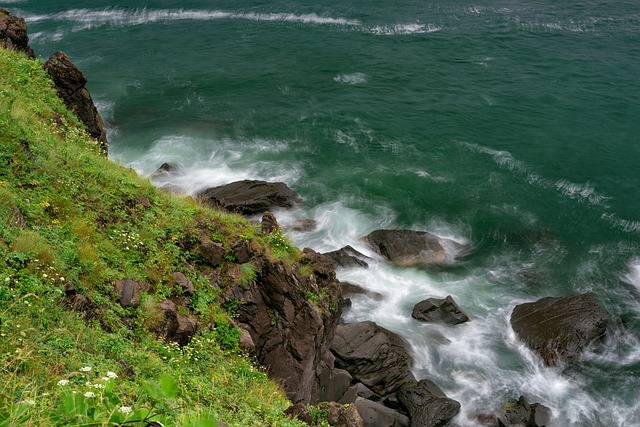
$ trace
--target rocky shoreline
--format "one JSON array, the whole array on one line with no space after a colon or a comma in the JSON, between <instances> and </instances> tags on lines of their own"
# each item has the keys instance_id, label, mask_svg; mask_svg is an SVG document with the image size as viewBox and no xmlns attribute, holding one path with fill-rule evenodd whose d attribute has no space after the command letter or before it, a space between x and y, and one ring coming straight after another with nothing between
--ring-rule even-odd
<instances>
[{"instance_id":1,"label":"rocky shoreline","mask_svg":"<svg viewBox=\"0 0 640 427\"><path fill-rule=\"evenodd\" d=\"M389 427L394 426L445 426L460 412L461 403L447 397L437 385L427 379L416 379L412 372L412 357L408 343L400 336L371 322L341 324L342 313L349 303L343 297L358 291L358 286L340 283L336 276L335 267L365 268L372 260L349 246L323 255L305 247L299 266L268 258L264 251L239 240L231 244L233 261L224 260L225 251L221 244L210 240L203 226L197 240L181 242L182 249L198 255L198 269L214 284L224 289L223 302L234 308L236 326L240 333L240 347L267 369L271 377L279 381L293 405L288 414L312 425L308 404L332 408L329 424L339 426ZM560 366L577 361L581 352L606 332L607 315L590 295L573 295L561 297L549 297L516 306L509 321L518 338L548 366ZM436 268L454 265L472 249L467 246L422 230L377 230L362 238L386 262L405 268ZM195 197L204 205L245 215L262 215L262 234L281 233L277 220L268 211L293 207L301 198L285 184L244 180L202 191ZM108 144L100 116L85 86L87 79L62 52L55 52L44 65L64 102L80 119L106 155ZM202 326L193 313L189 296L193 294L193 285L176 271L172 277L174 291L171 297L157 304L158 318L153 327L158 336L185 345ZM538 403L529 404L524 396L505 402L497 412L489 410L477 416L478 423L489 426L545 426L552 422L551 410ZM442 300L430 298L417 304L410 315L419 320L453 325L471 320L450 296ZM25 52L30 58L36 58L28 43L26 22L0 7L0 45ZM149 285L124 278L113 285L121 307L135 307ZM65 291L69 307L99 320L100 308L70 285ZM164 164L152 177L159 185L170 181L171 175L180 172ZM242 283L237 276L241 265L250 265L254 276ZM162 188L178 194L181 190L170 185ZM228 261L234 268L222 268ZM230 288L225 283L239 283Z\"/></svg>"}]
</instances>

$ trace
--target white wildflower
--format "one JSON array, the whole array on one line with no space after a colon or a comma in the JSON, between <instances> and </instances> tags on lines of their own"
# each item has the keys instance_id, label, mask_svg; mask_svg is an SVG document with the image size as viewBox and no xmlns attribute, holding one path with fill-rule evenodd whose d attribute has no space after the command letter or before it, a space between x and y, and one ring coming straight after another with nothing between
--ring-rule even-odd
<instances>
[{"instance_id":1,"label":"white wildflower","mask_svg":"<svg viewBox=\"0 0 640 427\"><path fill-rule=\"evenodd\" d=\"M6 277L5 280L6 283L10 282L10 278L8 277Z\"/></svg>"},{"instance_id":2,"label":"white wildflower","mask_svg":"<svg viewBox=\"0 0 640 427\"><path fill-rule=\"evenodd\" d=\"M133 411L134 410L130 407L127 406L123 406L119 408L118 411L123 414L131 414Z\"/></svg>"},{"instance_id":3,"label":"white wildflower","mask_svg":"<svg viewBox=\"0 0 640 427\"><path fill-rule=\"evenodd\" d=\"M82 372L90 372L92 368L90 366L86 366L79 369Z\"/></svg>"},{"instance_id":4,"label":"white wildflower","mask_svg":"<svg viewBox=\"0 0 640 427\"><path fill-rule=\"evenodd\" d=\"M114 379L119 377L118 376L115 372L109 371L106 373L106 377Z\"/></svg>"},{"instance_id":5,"label":"white wildflower","mask_svg":"<svg viewBox=\"0 0 640 427\"><path fill-rule=\"evenodd\" d=\"M57 385L60 386L65 386L69 384L69 380L65 379L61 379L63 380L58 381Z\"/></svg>"},{"instance_id":6,"label":"white wildflower","mask_svg":"<svg viewBox=\"0 0 640 427\"><path fill-rule=\"evenodd\" d=\"M95 395L93 392L85 392L84 395L84 397L88 398L92 398L96 396Z\"/></svg>"},{"instance_id":7,"label":"white wildflower","mask_svg":"<svg viewBox=\"0 0 640 427\"><path fill-rule=\"evenodd\" d=\"M21 401L21 403L29 405L34 405L36 404L35 400L31 399L25 399Z\"/></svg>"},{"instance_id":8,"label":"white wildflower","mask_svg":"<svg viewBox=\"0 0 640 427\"><path fill-rule=\"evenodd\" d=\"M94 384L93 387L99 389L104 389L106 386L103 384Z\"/></svg>"}]
</instances>

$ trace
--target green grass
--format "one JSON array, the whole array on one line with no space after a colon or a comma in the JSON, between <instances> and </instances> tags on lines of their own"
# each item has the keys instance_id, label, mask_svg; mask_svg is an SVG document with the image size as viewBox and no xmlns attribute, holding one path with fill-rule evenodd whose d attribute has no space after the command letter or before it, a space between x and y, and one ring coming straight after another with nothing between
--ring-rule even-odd
<instances>
[{"instance_id":1,"label":"green grass","mask_svg":"<svg viewBox=\"0 0 640 427\"><path fill-rule=\"evenodd\" d=\"M282 411L290 404L279 387L237 350L238 333L227 322L228 315L217 301L221 291L197 268L198 258L189 248L203 236L222 243L229 254L226 279L235 277L242 286L256 279L252 264L234 265L230 247L240 239L276 258L299 259L299 252L282 236L260 236L255 227L240 217L208 210L191 201L163 193L128 169L108 161L57 96L40 62L28 60L25 56L0 48L0 426L100 425L144 425L147 420L158 420L166 426L204 426L214 419L236 426L298 426L302 424L285 418ZM159 340L147 331L153 319L155 303L171 296L170 273L180 270L194 283L193 308L204 328L185 348ZM151 284L152 289L137 308L121 308L113 289L115 281L127 278ZM90 299L96 310L89 313L75 313L66 306L65 286L71 286ZM139 201L142 196L152 204L145 208ZM134 370L130 377L121 360Z\"/></svg>"}]
</instances>

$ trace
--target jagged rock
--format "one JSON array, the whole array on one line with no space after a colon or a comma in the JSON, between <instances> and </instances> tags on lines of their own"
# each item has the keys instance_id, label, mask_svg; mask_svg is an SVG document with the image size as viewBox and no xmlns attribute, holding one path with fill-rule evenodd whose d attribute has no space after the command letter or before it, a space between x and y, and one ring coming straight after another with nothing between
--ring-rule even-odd
<instances>
[{"instance_id":1,"label":"jagged rock","mask_svg":"<svg viewBox=\"0 0 640 427\"><path fill-rule=\"evenodd\" d=\"M217 208L223 208L229 211L247 215L261 214L273 208L290 208L299 200L299 196L284 183L280 182L276 182L272 183L264 181L252 180L243 180L217 187L209 188L201 192L197 195L202 202L210 206Z\"/></svg>"},{"instance_id":2,"label":"jagged rock","mask_svg":"<svg viewBox=\"0 0 640 427\"><path fill-rule=\"evenodd\" d=\"M469 318L457 305L451 296L448 296L444 299L429 298L416 304L413 309L412 316L413 318L427 322L438 322L453 325L465 322L469 320Z\"/></svg>"},{"instance_id":3,"label":"jagged rock","mask_svg":"<svg viewBox=\"0 0 640 427\"><path fill-rule=\"evenodd\" d=\"M263 214L261 222L261 230L263 234L269 234L280 230L279 224L276 218L272 213L267 211Z\"/></svg>"},{"instance_id":4,"label":"jagged rock","mask_svg":"<svg viewBox=\"0 0 640 427\"><path fill-rule=\"evenodd\" d=\"M312 403L338 401L345 393L351 384L352 378L347 371L334 367L335 358L331 352L327 351L324 356L323 359L316 369L316 376L312 391Z\"/></svg>"},{"instance_id":5,"label":"jagged rock","mask_svg":"<svg viewBox=\"0 0 640 427\"><path fill-rule=\"evenodd\" d=\"M238 285L228 290L223 302L233 302L238 305L236 319L241 327L248 331L255 346L254 354L258 362L266 367L272 377L280 381L290 401L307 403L314 400L312 393L318 367L332 340L335 329L341 314L341 292L334 271L328 270L321 266L317 266L308 258L313 268L312 274L302 274L296 266L280 261L273 261L263 256L257 257L253 261L256 267L256 279L242 286ZM312 300L306 299L309 293L315 295L325 294L325 297Z\"/></svg>"},{"instance_id":6,"label":"jagged rock","mask_svg":"<svg viewBox=\"0 0 640 427\"><path fill-rule=\"evenodd\" d=\"M363 384L358 382L353 385L349 387L343 396L338 401L338 403L345 404L349 404L354 402L359 397L370 400L377 401L381 399L381 397L372 391Z\"/></svg>"},{"instance_id":7,"label":"jagged rock","mask_svg":"<svg viewBox=\"0 0 640 427\"><path fill-rule=\"evenodd\" d=\"M176 285L180 287L183 295L191 296L195 293L195 288L191 282L183 273L179 272L175 272L171 274L171 276L173 281Z\"/></svg>"},{"instance_id":8,"label":"jagged rock","mask_svg":"<svg viewBox=\"0 0 640 427\"><path fill-rule=\"evenodd\" d=\"M118 295L121 306L126 307L138 307L140 304L140 292L149 292L151 288L150 284L139 282L129 279L123 279L116 282L114 288L115 293Z\"/></svg>"},{"instance_id":9,"label":"jagged rock","mask_svg":"<svg viewBox=\"0 0 640 427\"><path fill-rule=\"evenodd\" d=\"M368 267L368 263L364 260L370 260L370 258L355 249L349 245L348 245L338 250L325 253L324 254L332 260L334 267L341 267L345 268L350 267Z\"/></svg>"},{"instance_id":10,"label":"jagged rock","mask_svg":"<svg viewBox=\"0 0 640 427\"><path fill-rule=\"evenodd\" d=\"M350 405L348 410L342 405L332 402L326 411L328 412L327 419L330 426L337 427L364 427L362 419L355 405Z\"/></svg>"},{"instance_id":11,"label":"jagged rock","mask_svg":"<svg viewBox=\"0 0 640 427\"><path fill-rule=\"evenodd\" d=\"M361 294L369 296L375 300L379 301L383 299L383 295L377 292L369 291L356 284L348 282L341 282L342 292L343 290L343 295L348 295L350 294L355 295L359 295Z\"/></svg>"},{"instance_id":12,"label":"jagged rock","mask_svg":"<svg viewBox=\"0 0 640 427\"><path fill-rule=\"evenodd\" d=\"M220 265L223 259L225 252L224 248L222 244L217 242L214 242L208 239L203 239L200 243L200 245L198 249L198 253L202 258L204 262L214 268Z\"/></svg>"},{"instance_id":13,"label":"jagged rock","mask_svg":"<svg viewBox=\"0 0 640 427\"><path fill-rule=\"evenodd\" d=\"M358 397L353 405L356 407L362 419L364 427L410 427L410 421L408 417L394 410L376 402Z\"/></svg>"},{"instance_id":14,"label":"jagged rock","mask_svg":"<svg viewBox=\"0 0 640 427\"><path fill-rule=\"evenodd\" d=\"M498 426L503 427L543 427L549 425L552 417L551 409L539 403L529 404L524 396L520 396L519 400L510 400L503 405L498 412L497 417Z\"/></svg>"},{"instance_id":15,"label":"jagged rock","mask_svg":"<svg viewBox=\"0 0 640 427\"><path fill-rule=\"evenodd\" d=\"M285 410L285 414L292 419L296 419L309 425L313 425L313 418L309 409L304 403L299 402L294 404Z\"/></svg>"},{"instance_id":16,"label":"jagged rock","mask_svg":"<svg viewBox=\"0 0 640 427\"><path fill-rule=\"evenodd\" d=\"M176 167L168 163L163 163L159 168L150 175L150 179L153 180L158 180L156 179L167 177L176 173L178 170Z\"/></svg>"},{"instance_id":17,"label":"jagged rock","mask_svg":"<svg viewBox=\"0 0 640 427\"><path fill-rule=\"evenodd\" d=\"M322 254L317 252L312 249L308 248L303 248L303 259L302 261L313 266L314 272L318 275L324 278L330 278L335 277L335 271L331 262L329 258Z\"/></svg>"},{"instance_id":18,"label":"jagged rock","mask_svg":"<svg viewBox=\"0 0 640 427\"><path fill-rule=\"evenodd\" d=\"M535 302L522 304L515 307L510 318L510 323L519 339L523 341L527 346L541 356L545 364L550 366L569 361L574 358L587 346L605 333L607 324L607 316L603 309L597 304L593 297L587 294L581 294L567 297L546 297Z\"/></svg>"},{"instance_id":19,"label":"jagged rock","mask_svg":"<svg viewBox=\"0 0 640 427\"><path fill-rule=\"evenodd\" d=\"M54 83L58 94L65 104L78 118L87 128L90 136L98 141L106 156L108 148L108 144L101 117L95 106L91 97L85 86L87 79L83 73L75 66L64 52L58 51L51 55L44 65L45 70L49 73Z\"/></svg>"},{"instance_id":20,"label":"jagged rock","mask_svg":"<svg viewBox=\"0 0 640 427\"><path fill-rule=\"evenodd\" d=\"M418 267L453 264L455 255L463 250L464 246L450 239L442 238L431 233L422 231L404 230L376 230L365 237L365 241L378 253L396 265L408 267L413 266Z\"/></svg>"},{"instance_id":21,"label":"jagged rock","mask_svg":"<svg viewBox=\"0 0 640 427\"><path fill-rule=\"evenodd\" d=\"M24 19L11 15L9 11L5 8L0 7L0 46L26 53L29 58L35 59L35 55L33 50L29 45L29 40L27 32L27 25Z\"/></svg>"},{"instance_id":22,"label":"jagged rock","mask_svg":"<svg viewBox=\"0 0 640 427\"><path fill-rule=\"evenodd\" d=\"M243 264L249 262L253 256L253 252L249 241L242 239L237 241L232 245L231 249L235 257L235 261L240 264Z\"/></svg>"},{"instance_id":23,"label":"jagged rock","mask_svg":"<svg viewBox=\"0 0 640 427\"><path fill-rule=\"evenodd\" d=\"M169 299L155 305L158 312L152 321L150 329L166 340L176 342L182 345L188 344L191 338L197 331L198 322L195 318L182 315L177 311L177 306Z\"/></svg>"},{"instance_id":24,"label":"jagged rock","mask_svg":"<svg viewBox=\"0 0 640 427\"><path fill-rule=\"evenodd\" d=\"M397 394L399 400L404 406L408 410L411 421L411 427L440 427L446 425L460 410L460 406L459 402L449 398L432 382L428 380L421 380L418 382L412 381L402 384Z\"/></svg>"},{"instance_id":25,"label":"jagged rock","mask_svg":"<svg viewBox=\"0 0 640 427\"><path fill-rule=\"evenodd\" d=\"M405 382L414 379L409 367L411 360L408 350L408 343L400 336L377 325L373 322L367 321L359 323L338 325L331 349L336 357L336 366L349 372L354 378L381 395L386 395L392 392Z\"/></svg>"}]
</instances>

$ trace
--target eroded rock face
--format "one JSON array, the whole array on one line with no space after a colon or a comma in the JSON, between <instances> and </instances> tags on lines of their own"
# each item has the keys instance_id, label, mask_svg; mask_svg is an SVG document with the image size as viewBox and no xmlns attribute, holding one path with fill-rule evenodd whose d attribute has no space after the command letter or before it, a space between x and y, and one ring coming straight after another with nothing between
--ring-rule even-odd
<instances>
[{"instance_id":1,"label":"eroded rock face","mask_svg":"<svg viewBox=\"0 0 640 427\"><path fill-rule=\"evenodd\" d=\"M27 32L27 25L24 19L11 15L7 9L0 7L0 45L10 49L14 49L26 53L29 58L34 59L35 55L33 50L29 45L29 40Z\"/></svg>"},{"instance_id":2,"label":"eroded rock face","mask_svg":"<svg viewBox=\"0 0 640 427\"><path fill-rule=\"evenodd\" d=\"M336 366L349 372L356 379L380 395L386 395L394 391L404 382L415 379L410 370L411 359L408 350L408 343L400 336L377 325L373 322L367 321L359 323L338 325L331 349L336 357Z\"/></svg>"},{"instance_id":3,"label":"eroded rock face","mask_svg":"<svg viewBox=\"0 0 640 427\"><path fill-rule=\"evenodd\" d=\"M274 208L290 208L299 200L299 196L284 183L280 182L270 182L255 180L243 180L217 187L210 188L198 193L198 197L203 203L216 208L223 208L229 211L247 215L261 214Z\"/></svg>"},{"instance_id":4,"label":"eroded rock face","mask_svg":"<svg viewBox=\"0 0 640 427\"><path fill-rule=\"evenodd\" d=\"M94 104L91 96L85 86L87 79L83 73L74 65L65 53L60 51L51 55L44 65L45 70L49 73L54 83L58 94L65 104L78 118L86 126L90 136L98 141L102 149L106 155L108 148L108 144L101 117Z\"/></svg>"},{"instance_id":5,"label":"eroded rock face","mask_svg":"<svg viewBox=\"0 0 640 427\"><path fill-rule=\"evenodd\" d=\"M457 305L451 296L442 299L430 298L420 302L413 307L412 317L416 319L427 322L435 322L453 325L465 322L469 320L469 318Z\"/></svg>"},{"instance_id":6,"label":"eroded rock face","mask_svg":"<svg viewBox=\"0 0 640 427\"><path fill-rule=\"evenodd\" d=\"M464 250L464 246L452 240L443 238L424 231L402 230L376 230L365 237L365 241L377 252L395 265L409 267L420 267L453 264L456 255Z\"/></svg>"},{"instance_id":7,"label":"eroded rock face","mask_svg":"<svg viewBox=\"0 0 640 427\"><path fill-rule=\"evenodd\" d=\"M331 343L335 329L341 314L341 289L328 260L322 261L322 255L306 249L304 257L313 268L312 275L303 275L297 268L280 261L271 261L265 258L256 259L256 279L243 287L237 286L229 290L224 299L238 302L237 321L250 335L255 347L255 356L259 363L266 367L272 378L281 381L290 401L307 403L318 400L312 394L321 363ZM326 299L308 300L307 293L326 295ZM316 387L319 394L327 390ZM335 371L328 376L340 374Z\"/></svg>"},{"instance_id":8,"label":"eroded rock face","mask_svg":"<svg viewBox=\"0 0 640 427\"><path fill-rule=\"evenodd\" d=\"M412 381L404 383L400 388L398 392L398 398L403 405L408 410L411 421L411 427L417 427L427 426L440 427L446 425L460 410L460 403L447 397L441 389L432 382L428 380L421 380L418 382Z\"/></svg>"},{"instance_id":9,"label":"eroded rock face","mask_svg":"<svg viewBox=\"0 0 640 427\"><path fill-rule=\"evenodd\" d=\"M510 322L516 334L527 346L540 355L545 363L550 366L569 361L578 355L585 347L605 333L607 324L607 316L603 309L597 304L593 297L587 294L565 297L546 297L535 302L522 304L515 307L510 318Z\"/></svg>"}]
</instances>

